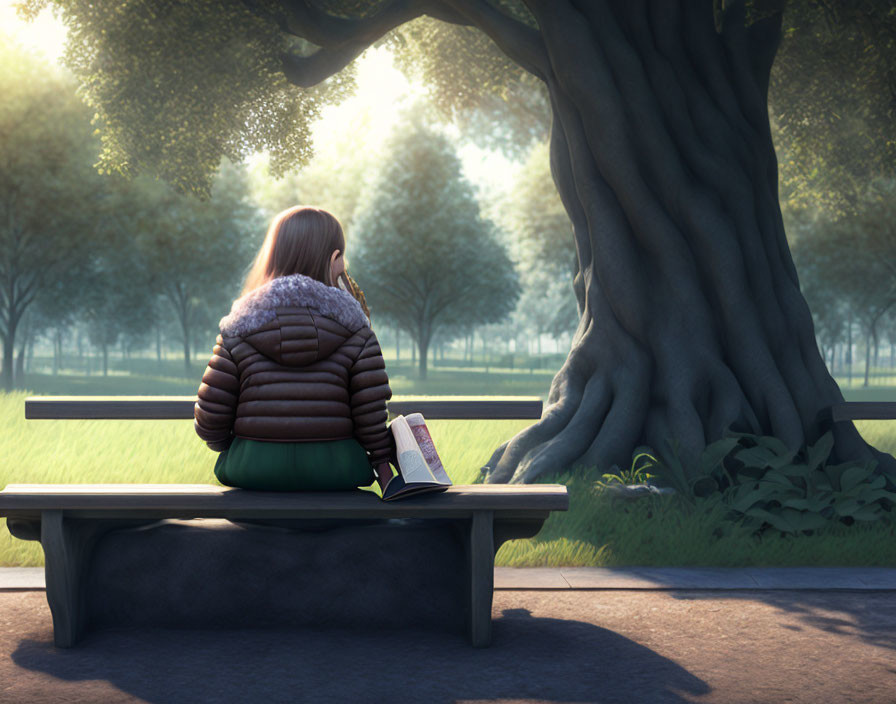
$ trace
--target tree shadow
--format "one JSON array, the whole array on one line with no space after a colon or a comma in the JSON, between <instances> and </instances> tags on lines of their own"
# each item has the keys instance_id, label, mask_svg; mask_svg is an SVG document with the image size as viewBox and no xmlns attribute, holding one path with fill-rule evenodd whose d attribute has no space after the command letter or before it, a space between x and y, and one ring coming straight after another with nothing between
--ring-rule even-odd
<instances>
[{"instance_id":1,"label":"tree shadow","mask_svg":"<svg viewBox=\"0 0 896 704\"><path fill-rule=\"evenodd\" d=\"M89 632L74 649L55 649L50 633L47 639L22 639L10 658L19 667L67 681L104 680L144 701L166 703L210 701L221 702L283 701L450 702L473 700L541 700L579 702L684 702L711 691L707 684L670 659L612 631L581 621L533 617L527 608L511 608L493 621L493 640L490 648L474 649L458 634L416 629L258 629L228 630L107 629Z\"/></svg>"},{"instance_id":2,"label":"tree shadow","mask_svg":"<svg viewBox=\"0 0 896 704\"><path fill-rule=\"evenodd\" d=\"M803 627L781 624L785 628L792 630L814 629L828 633L856 638L869 645L896 650L896 592L889 590L814 590L808 589L788 590L688 590L684 589L673 592L672 596L677 599L690 600L712 600L737 599L766 603L783 613L797 616Z\"/></svg>"}]
</instances>

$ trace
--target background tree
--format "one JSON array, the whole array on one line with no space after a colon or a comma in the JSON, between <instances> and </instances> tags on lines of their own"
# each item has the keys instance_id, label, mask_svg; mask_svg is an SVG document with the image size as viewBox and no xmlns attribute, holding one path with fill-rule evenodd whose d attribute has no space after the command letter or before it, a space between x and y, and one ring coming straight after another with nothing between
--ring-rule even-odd
<instances>
[{"instance_id":1,"label":"background tree","mask_svg":"<svg viewBox=\"0 0 896 704\"><path fill-rule=\"evenodd\" d=\"M176 193L165 184L146 178L135 179L135 189L132 195L139 200L130 211L130 226L133 230L139 256L149 273L151 285L162 297L177 321L184 354L185 374L193 374L190 361L195 337L199 331L208 332L211 316L209 309L220 313L214 322L227 312L233 299L238 296L240 282L264 236L264 223L248 200L248 182L244 171L225 164L215 182L211 198L205 202Z\"/></svg>"},{"instance_id":2,"label":"background tree","mask_svg":"<svg viewBox=\"0 0 896 704\"><path fill-rule=\"evenodd\" d=\"M448 139L425 125L417 111L410 126L402 126L387 142L388 159L366 194L352 233L353 251L350 271L371 301L377 301L370 314L374 317L379 309L408 333L419 350L419 378L426 379L428 349L438 329L457 325L465 321L486 322L502 319L513 307L520 293L515 268L498 238L494 224L482 218L472 186L463 178L460 161Z\"/></svg>"},{"instance_id":3,"label":"background tree","mask_svg":"<svg viewBox=\"0 0 896 704\"><path fill-rule=\"evenodd\" d=\"M518 319L537 338L539 354L541 350L541 335L547 333L556 339L561 333L574 331L580 315L576 308L576 297L569 283L576 271L575 241L571 236L571 225L558 194L549 169L549 145L545 142L533 142L522 168L507 195L494 203L490 211L508 234L508 240L519 266L523 295L517 307Z\"/></svg>"},{"instance_id":4,"label":"background tree","mask_svg":"<svg viewBox=\"0 0 896 704\"><path fill-rule=\"evenodd\" d=\"M832 374L834 370L834 348L845 336L848 310L837 269L840 258L852 256L850 251L841 252L832 246L816 246L817 241L830 239L830 220L802 209L795 213L789 232L791 237L794 262L799 274L801 289L811 311L816 335L823 358L828 359Z\"/></svg>"},{"instance_id":5,"label":"background tree","mask_svg":"<svg viewBox=\"0 0 896 704\"><path fill-rule=\"evenodd\" d=\"M896 303L896 279L892 262L896 252L896 238L892 238L889 255L885 249L878 249L886 240L879 231L873 230L859 218L854 216L832 221L822 218L815 223L813 236L801 239L794 246L794 257L800 268L804 292L812 308L821 344L832 344L842 336L845 327L857 321L865 338L866 344L865 387L868 383L872 349L879 338L881 320Z\"/></svg>"},{"instance_id":6,"label":"background tree","mask_svg":"<svg viewBox=\"0 0 896 704\"><path fill-rule=\"evenodd\" d=\"M92 166L96 156L97 145L91 136L89 110L76 96L74 82L4 39L0 38L0 158L0 337L3 343L2 386L7 391L13 387L13 358L18 327L22 317L38 296L76 281L83 276L85 257L102 209L102 179Z\"/></svg>"},{"instance_id":7,"label":"background tree","mask_svg":"<svg viewBox=\"0 0 896 704\"><path fill-rule=\"evenodd\" d=\"M783 40L771 73L770 106L781 168L781 199L787 205L821 208L832 220L856 212L865 186L875 178L896 176L896 15L892 3L875 0L798 0L787 3Z\"/></svg>"},{"instance_id":8,"label":"background tree","mask_svg":"<svg viewBox=\"0 0 896 704\"><path fill-rule=\"evenodd\" d=\"M527 73L544 83L552 107L550 169L573 226L578 268L573 285L581 317L566 363L554 378L543 418L497 448L486 464L488 482L526 481L575 465L626 466L636 445L662 448L669 438L677 440L684 466L695 473L700 452L727 428L777 437L794 450L816 441L823 429L815 421L821 409L844 398L821 357L787 243L778 196L778 168L768 113L768 83L782 34L783 0L621 3L532 0L439 0L364 2L235 2L212 0L174 5L136 4L102 7L86 0L58 2L74 39L66 51L104 125L103 168L151 170L187 190L207 186L221 155L236 157L267 146L281 163L307 160L306 119L315 115L317 97L325 100L350 82L342 72L367 46L380 44L390 32L400 45L404 26L421 15L481 30L495 45L493 79L467 91L475 77L461 75L450 85L460 111L470 94L505 93ZM890 486L896 488L896 460L869 447L852 424L835 425L832 461L876 459ZM870 3L871 19L890 32L896 20L886 4ZM439 63L449 72L456 62L444 55ZM831 0L825 4L845 8L848 0Z\"/></svg>"},{"instance_id":9,"label":"background tree","mask_svg":"<svg viewBox=\"0 0 896 704\"><path fill-rule=\"evenodd\" d=\"M889 310L884 317L881 326L885 331L889 346L889 365L891 369L896 368L896 308Z\"/></svg>"},{"instance_id":10,"label":"background tree","mask_svg":"<svg viewBox=\"0 0 896 704\"><path fill-rule=\"evenodd\" d=\"M279 179L274 179L267 173L270 164L268 159L258 161L251 172L253 200L263 209L266 219L295 204L308 204L323 207L337 216L347 234L350 230L362 191L379 165L382 156L379 150L371 147L374 116L369 109L358 114L353 110L351 124L345 124L344 119L333 119L334 124L328 131L328 141L324 147L316 150L315 159L301 168L292 170ZM352 254L348 245L347 258Z\"/></svg>"},{"instance_id":11,"label":"background tree","mask_svg":"<svg viewBox=\"0 0 896 704\"><path fill-rule=\"evenodd\" d=\"M552 276L565 277L568 281L576 272L575 241L572 237L572 226L553 181L549 166L549 145L545 142L533 144L512 186L505 197L491 206L491 212L496 220L509 235L523 271L528 272L540 271Z\"/></svg>"},{"instance_id":12,"label":"background tree","mask_svg":"<svg viewBox=\"0 0 896 704\"><path fill-rule=\"evenodd\" d=\"M150 275L135 244L135 239L125 223L126 217L121 217L107 224L108 231L104 233L104 247L93 252L87 274L77 298L80 308L80 317L85 324L89 342L102 351L102 372L104 376L108 375L110 349L125 335L133 336L151 320L153 292ZM122 209L120 213L124 216L131 211Z\"/></svg>"},{"instance_id":13,"label":"background tree","mask_svg":"<svg viewBox=\"0 0 896 704\"><path fill-rule=\"evenodd\" d=\"M873 349L873 363L877 364L882 319L896 306L896 210L896 178L878 178L871 182L860 196L857 215L842 217L837 223L837 227L843 230L842 237L848 240L843 249L850 252L840 265L855 273L848 279L847 298L854 304L857 316L865 334L866 350L864 386L868 385Z\"/></svg>"}]
</instances>

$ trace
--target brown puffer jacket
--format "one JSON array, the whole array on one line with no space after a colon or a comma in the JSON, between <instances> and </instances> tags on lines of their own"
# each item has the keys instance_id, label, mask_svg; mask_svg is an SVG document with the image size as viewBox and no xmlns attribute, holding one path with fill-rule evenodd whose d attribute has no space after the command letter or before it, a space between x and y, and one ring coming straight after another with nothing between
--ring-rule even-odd
<instances>
[{"instance_id":1,"label":"brown puffer jacket","mask_svg":"<svg viewBox=\"0 0 896 704\"><path fill-rule=\"evenodd\" d=\"M198 435L215 451L227 450L234 436L256 440L288 442L336 440L355 437L366 450L373 466L395 458L394 439L387 425L386 401L392 397L381 349L358 300L348 292L300 274L278 277L234 302L230 314L221 319L213 355L203 376L194 410L194 426Z\"/></svg>"}]
</instances>

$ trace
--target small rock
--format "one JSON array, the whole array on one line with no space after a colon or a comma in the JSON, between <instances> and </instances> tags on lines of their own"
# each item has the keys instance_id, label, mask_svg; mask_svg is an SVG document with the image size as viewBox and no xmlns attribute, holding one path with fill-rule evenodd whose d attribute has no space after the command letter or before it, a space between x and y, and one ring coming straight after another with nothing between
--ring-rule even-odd
<instances>
[{"instance_id":1,"label":"small rock","mask_svg":"<svg viewBox=\"0 0 896 704\"><path fill-rule=\"evenodd\" d=\"M674 489L670 487L657 487L652 485L644 484L623 485L616 483L605 485L605 490L617 497L631 500L650 495L670 495L675 493Z\"/></svg>"}]
</instances>

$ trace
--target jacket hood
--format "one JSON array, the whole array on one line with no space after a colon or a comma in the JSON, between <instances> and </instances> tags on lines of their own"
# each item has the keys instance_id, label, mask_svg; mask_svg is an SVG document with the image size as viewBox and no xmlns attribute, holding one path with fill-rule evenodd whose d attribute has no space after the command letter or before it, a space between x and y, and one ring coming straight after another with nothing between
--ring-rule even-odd
<instances>
[{"instance_id":1,"label":"jacket hood","mask_svg":"<svg viewBox=\"0 0 896 704\"><path fill-rule=\"evenodd\" d=\"M286 334L283 329L273 335L271 331L257 330L277 317L276 309L286 307L306 307L311 309L312 316L320 315L338 322L351 333L369 325L369 321L357 299L344 289L327 285L301 273L276 278L233 302L230 313L219 320L219 328L222 336L238 336L245 338L262 353L283 364L307 364L330 355L345 339L328 330L318 328L312 332L317 339L313 349L299 338L287 346L294 352L284 354L282 350ZM295 327L288 327L288 331L293 334L301 334Z\"/></svg>"}]
</instances>

